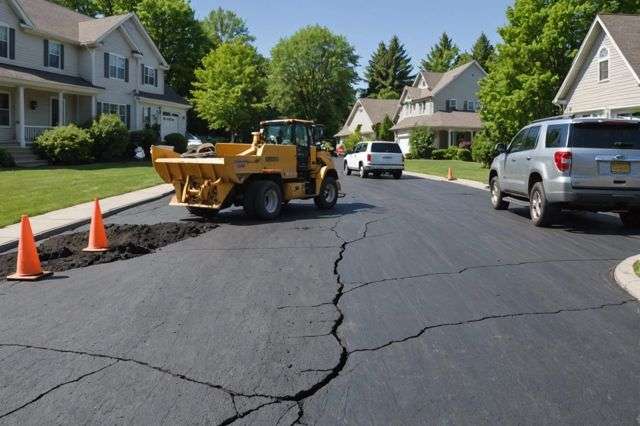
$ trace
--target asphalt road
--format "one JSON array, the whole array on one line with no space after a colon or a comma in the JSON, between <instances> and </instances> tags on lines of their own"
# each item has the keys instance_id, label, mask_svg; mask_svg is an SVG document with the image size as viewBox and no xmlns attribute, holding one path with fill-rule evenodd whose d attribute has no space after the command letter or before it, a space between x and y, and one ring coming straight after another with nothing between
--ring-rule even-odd
<instances>
[{"instance_id":1,"label":"asphalt road","mask_svg":"<svg viewBox=\"0 0 640 426\"><path fill-rule=\"evenodd\" d=\"M0 282L0 424L75 424L79 423L154 424L212 423L269 424L640 424L640 305L612 282L611 271L617 262L640 251L640 235L626 233L614 216L570 213L554 229L537 229L529 225L526 208L499 212L489 209L488 193L453 184L406 178L401 180L342 178L346 196L332 213L320 213L308 202L293 203L276 223L258 223L245 220L238 209L220 215L220 228L142 257L65 272L53 279L34 284ZM132 223L195 220L183 210L169 207L163 199L113 216L105 222Z\"/></svg>"}]
</instances>

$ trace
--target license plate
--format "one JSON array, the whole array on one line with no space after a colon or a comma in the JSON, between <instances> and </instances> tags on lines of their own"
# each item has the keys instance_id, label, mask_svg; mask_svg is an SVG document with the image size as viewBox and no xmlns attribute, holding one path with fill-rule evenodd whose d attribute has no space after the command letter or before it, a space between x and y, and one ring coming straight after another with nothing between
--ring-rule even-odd
<instances>
[{"instance_id":1,"label":"license plate","mask_svg":"<svg viewBox=\"0 0 640 426\"><path fill-rule=\"evenodd\" d=\"M384 156L381 158L386 159L392 159L392 156Z\"/></svg>"},{"instance_id":2,"label":"license plate","mask_svg":"<svg viewBox=\"0 0 640 426\"><path fill-rule=\"evenodd\" d=\"M621 161L612 161L611 164L611 173L616 174L629 174L631 170L631 167L629 162Z\"/></svg>"}]
</instances>

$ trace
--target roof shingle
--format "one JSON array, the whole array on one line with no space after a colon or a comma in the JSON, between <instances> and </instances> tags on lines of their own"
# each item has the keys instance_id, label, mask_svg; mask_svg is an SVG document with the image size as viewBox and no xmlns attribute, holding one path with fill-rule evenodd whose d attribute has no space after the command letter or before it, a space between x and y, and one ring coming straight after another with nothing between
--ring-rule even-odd
<instances>
[{"instance_id":1,"label":"roof shingle","mask_svg":"<svg viewBox=\"0 0 640 426\"><path fill-rule=\"evenodd\" d=\"M440 111L430 115L424 115L405 118L392 127L392 130L403 130L420 126L444 128L482 129L482 123L479 114L474 112L464 112L460 111L444 112Z\"/></svg>"},{"instance_id":2,"label":"roof shingle","mask_svg":"<svg viewBox=\"0 0 640 426\"><path fill-rule=\"evenodd\" d=\"M27 68L4 63L0 65L0 77L28 81L36 83L56 83L68 85L72 85L81 87L99 89L104 89L101 87L92 85L91 83L79 77L51 72Z\"/></svg>"}]
</instances>

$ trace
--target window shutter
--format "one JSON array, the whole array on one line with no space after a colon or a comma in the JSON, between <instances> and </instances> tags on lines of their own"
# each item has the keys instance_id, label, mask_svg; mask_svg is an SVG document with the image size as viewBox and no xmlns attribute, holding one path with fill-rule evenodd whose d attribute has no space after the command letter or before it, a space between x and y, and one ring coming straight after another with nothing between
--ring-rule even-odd
<instances>
[{"instance_id":1,"label":"window shutter","mask_svg":"<svg viewBox=\"0 0 640 426\"><path fill-rule=\"evenodd\" d=\"M131 129L131 106L132 105L128 104L126 106L126 124L128 129Z\"/></svg>"},{"instance_id":2,"label":"window shutter","mask_svg":"<svg viewBox=\"0 0 640 426\"><path fill-rule=\"evenodd\" d=\"M15 59L15 29L10 27L9 32L9 59Z\"/></svg>"},{"instance_id":3,"label":"window shutter","mask_svg":"<svg viewBox=\"0 0 640 426\"><path fill-rule=\"evenodd\" d=\"M98 101L97 104L96 114L96 118L100 116L102 112L102 103Z\"/></svg>"},{"instance_id":4,"label":"window shutter","mask_svg":"<svg viewBox=\"0 0 640 426\"><path fill-rule=\"evenodd\" d=\"M157 68L155 69L154 70L154 83L155 87L158 87L158 72Z\"/></svg>"},{"instance_id":5,"label":"window shutter","mask_svg":"<svg viewBox=\"0 0 640 426\"><path fill-rule=\"evenodd\" d=\"M48 56L49 48L49 42L46 38L44 41L44 66L47 67L49 66Z\"/></svg>"},{"instance_id":6,"label":"window shutter","mask_svg":"<svg viewBox=\"0 0 640 426\"><path fill-rule=\"evenodd\" d=\"M61 69L64 69L64 46L65 45L61 44L60 57L60 65Z\"/></svg>"},{"instance_id":7,"label":"window shutter","mask_svg":"<svg viewBox=\"0 0 640 426\"><path fill-rule=\"evenodd\" d=\"M129 59L127 58L125 58L125 82L129 82Z\"/></svg>"},{"instance_id":8,"label":"window shutter","mask_svg":"<svg viewBox=\"0 0 640 426\"><path fill-rule=\"evenodd\" d=\"M140 82L142 86L145 82L145 72L144 74L145 68L145 66L142 62L141 67L141 78Z\"/></svg>"},{"instance_id":9,"label":"window shutter","mask_svg":"<svg viewBox=\"0 0 640 426\"><path fill-rule=\"evenodd\" d=\"M104 55L104 76L105 78L109 78L109 57L109 53L105 52Z\"/></svg>"}]
</instances>

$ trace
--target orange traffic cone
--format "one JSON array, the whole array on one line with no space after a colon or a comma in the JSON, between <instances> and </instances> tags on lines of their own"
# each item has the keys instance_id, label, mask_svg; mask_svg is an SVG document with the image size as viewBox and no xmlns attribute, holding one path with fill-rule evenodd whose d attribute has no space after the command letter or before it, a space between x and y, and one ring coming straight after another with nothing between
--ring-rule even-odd
<instances>
[{"instance_id":1,"label":"orange traffic cone","mask_svg":"<svg viewBox=\"0 0 640 426\"><path fill-rule=\"evenodd\" d=\"M108 250L109 246L104 225L103 223L101 211L98 198L95 198L94 207L90 228L88 246L82 251L89 252L103 252Z\"/></svg>"},{"instance_id":2,"label":"orange traffic cone","mask_svg":"<svg viewBox=\"0 0 640 426\"><path fill-rule=\"evenodd\" d=\"M20 225L20 236L18 248L17 267L16 273L7 277L8 280L17 281L34 281L53 274L51 272L42 270L33 235L29 219L27 215L22 215Z\"/></svg>"},{"instance_id":3,"label":"orange traffic cone","mask_svg":"<svg viewBox=\"0 0 640 426\"><path fill-rule=\"evenodd\" d=\"M456 179L453 174L452 168L450 167L449 166L448 171L447 180L450 181L456 180Z\"/></svg>"}]
</instances>

